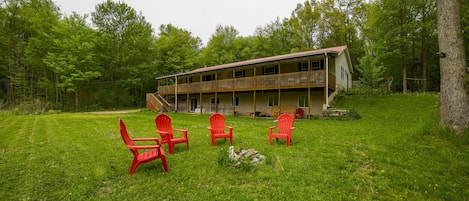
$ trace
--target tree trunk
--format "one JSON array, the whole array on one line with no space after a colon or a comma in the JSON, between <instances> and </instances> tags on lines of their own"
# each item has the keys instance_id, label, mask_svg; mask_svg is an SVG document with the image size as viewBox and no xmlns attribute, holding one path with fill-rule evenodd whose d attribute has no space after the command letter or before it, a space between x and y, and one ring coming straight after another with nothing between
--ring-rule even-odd
<instances>
[{"instance_id":1,"label":"tree trunk","mask_svg":"<svg viewBox=\"0 0 469 201\"><path fill-rule=\"evenodd\" d=\"M468 96L465 90L465 73L466 60L460 21L460 5L459 0L437 0L438 39L439 43L440 59L441 86L440 97L440 125L450 128L457 133L462 133L469 124L469 115L466 114L469 112L469 101Z\"/></svg>"},{"instance_id":2,"label":"tree trunk","mask_svg":"<svg viewBox=\"0 0 469 201\"><path fill-rule=\"evenodd\" d=\"M78 90L76 87L75 92L75 111L78 111Z\"/></svg>"},{"instance_id":3,"label":"tree trunk","mask_svg":"<svg viewBox=\"0 0 469 201\"><path fill-rule=\"evenodd\" d=\"M406 94L407 92L407 69L405 65L404 66L402 70L403 76L403 93Z\"/></svg>"},{"instance_id":4,"label":"tree trunk","mask_svg":"<svg viewBox=\"0 0 469 201\"><path fill-rule=\"evenodd\" d=\"M428 36L429 35L427 29L423 28L421 34L421 46L420 59L422 71L423 87L423 92L426 92L427 90L428 85L427 78L428 80L427 65L427 51L426 36ZM422 21L424 22L428 21L427 20L428 13L427 13L425 8L423 8L421 12L422 14Z\"/></svg>"}]
</instances>

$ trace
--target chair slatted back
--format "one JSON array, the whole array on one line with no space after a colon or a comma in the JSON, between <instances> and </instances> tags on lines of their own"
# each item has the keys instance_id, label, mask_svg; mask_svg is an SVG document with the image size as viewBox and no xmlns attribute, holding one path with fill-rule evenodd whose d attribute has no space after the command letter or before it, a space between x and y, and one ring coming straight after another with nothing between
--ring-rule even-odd
<instances>
[{"instance_id":1,"label":"chair slatted back","mask_svg":"<svg viewBox=\"0 0 469 201\"><path fill-rule=\"evenodd\" d=\"M131 146L135 146L135 145L128 134L126 127L122 119L119 119L119 124L121 136L124 142L128 147ZM137 150L129 148L132 153L136 156L139 154Z\"/></svg>"},{"instance_id":2,"label":"chair slatted back","mask_svg":"<svg viewBox=\"0 0 469 201\"><path fill-rule=\"evenodd\" d=\"M159 114L155 119L155 124L158 130L164 131L169 133L172 134L173 128L172 130L171 119L168 115L164 114Z\"/></svg>"},{"instance_id":3,"label":"chair slatted back","mask_svg":"<svg viewBox=\"0 0 469 201\"><path fill-rule=\"evenodd\" d=\"M278 118L278 133L290 133L293 126L294 120L294 116L293 116L290 114L285 113L285 114L280 115Z\"/></svg>"},{"instance_id":4,"label":"chair slatted back","mask_svg":"<svg viewBox=\"0 0 469 201\"><path fill-rule=\"evenodd\" d=\"M210 124L212 129L212 133L213 132L215 133L213 134L224 133L225 125L225 117L221 114L216 113L212 115L211 114L210 120Z\"/></svg>"}]
</instances>

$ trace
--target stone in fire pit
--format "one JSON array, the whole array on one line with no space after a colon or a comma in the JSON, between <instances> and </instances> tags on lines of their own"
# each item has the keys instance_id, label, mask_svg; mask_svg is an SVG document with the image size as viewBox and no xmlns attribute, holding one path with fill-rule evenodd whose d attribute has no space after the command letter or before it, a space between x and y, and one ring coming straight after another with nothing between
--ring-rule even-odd
<instances>
[{"instance_id":1,"label":"stone in fire pit","mask_svg":"<svg viewBox=\"0 0 469 201\"><path fill-rule=\"evenodd\" d=\"M242 147L235 151L233 146L230 146L229 149L229 158L235 161L250 161L251 163L255 163L263 161L265 158L265 156L261 154L257 151L251 148L251 149L246 150L242 149Z\"/></svg>"}]
</instances>

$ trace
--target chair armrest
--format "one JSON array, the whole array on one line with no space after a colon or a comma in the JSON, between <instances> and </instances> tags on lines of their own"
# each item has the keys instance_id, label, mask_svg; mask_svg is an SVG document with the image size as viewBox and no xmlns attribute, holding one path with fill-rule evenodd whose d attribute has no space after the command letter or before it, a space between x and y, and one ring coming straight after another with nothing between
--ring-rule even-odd
<instances>
[{"instance_id":1,"label":"chair armrest","mask_svg":"<svg viewBox=\"0 0 469 201\"><path fill-rule=\"evenodd\" d=\"M169 134L169 132L158 130L156 130L156 133L167 135L165 134Z\"/></svg>"},{"instance_id":2,"label":"chair armrest","mask_svg":"<svg viewBox=\"0 0 469 201\"><path fill-rule=\"evenodd\" d=\"M135 138L131 140L134 141L155 141L158 146L160 144L160 142L158 138Z\"/></svg>"},{"instance_id":3,"label":"chair armrest","mask_svg":"<svg viewBox=\"0 0 469 201\"><path fill-rule=\"evenodd\" d=\"M160 139L156 138L133 138L132 141L156 141L154 140L158 141Z\"/></svg>"},{"instance_id":4,"label":"chair armrest","mask_svg":"<svg viewBox=\"0 0 469 201\"><path fill-rule=\"evenodd\" d=\"M128 145L130 146L126 146L130 149L159 149L160 147L160 145L144 145L140 146L134 145Z\"/></svg>"},{"instance_id":5,"label":"chair armrest","mask_svg":"<svg viewBox=\"0 0 469 201\"><path fill-rule=\"evenodd\" d=\"M268 127L268 128L270 135L273 131L273 129L277 128L277 126L270 126L272 127Z\"/></svg>"},{"instance_id":6,"label":"chair armrest","mask_svg":"<svg viewBox=\"0 0 469 201\"><path fill-rule=\"evenodd\" d=\"M189 138L187 136L187 132L189 131L182 129L173 129L173 131L182 132L184 136L184 138L188 139L186 138Z\"/></svg>"},{"instance_id":7,"label":"chair armrest","mask_svg":"<svg viewBox=\"0 0 469 201\"><path fill-rule=\"evenodd\" d=\"M187 130L181 129L172 129L175 131L182 132L186 132L187 134Z\"/></svg>"}]
</instances>

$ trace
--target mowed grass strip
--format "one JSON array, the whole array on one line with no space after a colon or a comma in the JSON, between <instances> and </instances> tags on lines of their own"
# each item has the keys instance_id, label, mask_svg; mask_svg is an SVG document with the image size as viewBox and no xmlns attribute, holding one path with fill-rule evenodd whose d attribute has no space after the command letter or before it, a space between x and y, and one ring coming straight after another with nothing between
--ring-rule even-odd
<instances>
[{"instance_id":1,"label":"mowed grass strip","mask_svg":"<svg viewBox=\"0 0 469 201\"><path fill-rule=\"evenodd\" d=\"M190 150L186 150L185 145L176 145L174 155L169 154L166 150L169 173L164 175L160 160L140 165L133 176L127 175L133 157L120 138L117 120L123 118L132 137L156 137L154 120L157 113L146 111L124 114L101 114L71 113L44 115L10 115L6 113L0 114L0 193L5 200L205 200L405 200L463 200L469 198L469 133L457 136L438 128L438 94L365 96L352 94L339 97L334 107L357 111L362 119L346 121L327 119L295 120L293 135L293 145L287 148L283 140L267 145L268 127L276 125L273 119L226 116L226 124L234 127L234 148L255 149L267 157L266 162L247 168L232 168L220 165L218 160L228 154L229 141L217 140L215 148L210 145L208 113L201 115L170 113L174 128L189 129Z\"/></svg>"}]
</instances>

